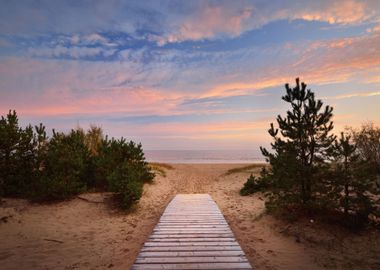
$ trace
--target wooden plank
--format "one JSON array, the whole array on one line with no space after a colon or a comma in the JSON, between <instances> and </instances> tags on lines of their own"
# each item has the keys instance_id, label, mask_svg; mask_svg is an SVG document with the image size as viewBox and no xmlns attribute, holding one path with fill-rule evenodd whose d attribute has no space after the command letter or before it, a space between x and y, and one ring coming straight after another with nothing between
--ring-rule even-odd
<instances>
[{"instance_id":1,"label":"wooden plank","mask_svg":"<svg viewBox=\"0 0 380 270\"><path fill-rule=\"evenodd\" d=\"M185 214L183 210L182 212L174 213L168 213L161 216L164 217L175 217L173 218L182 217L205 217L209 218L210 217L215 217L222 218L224 217L220 214L202 213L197 213L195 214L189 213Z\"/></svg>"},{"instance_id":2,"label":"wooden plank","mask_svg":"<svg viewBox=\"0 0 380 270\"><path fill-rule=\"evenodd\" d=\"M228 223L225 221L196 221L192 222L186 221L180 221L170 222L160 221L158 225L165 225L169 224L176 225L187 225L185 224L192 225L203 225L201 224L208 225L212 224L217 225L225 225Z\"/></svg>"},{"instance_id":3,"label":"wooden plank","mask_svg":"<svg viewBox=\"0 0 380 270\"><path fill-rule=\"evenodd\" d=\"M156 251L147 251L141 252L138 256L142 258L143 257L223 257L240 256L244 256L244 254L241 250L239 251L175 251L177 252L169 251L158 252Z\"/></svg>"},{"instance_id":4,"label":"wooden plank","mask_svg":"<svg viewBox=\"0 0 380 270\"><path fill-rule=\"evenodd\" d=\"M218 238L226 237L230 237L234 238L233 234L231 232L219 233L198 233L191 232L187 233L175 233L171 234L165 233L156 233L152 234L150 238L164 238L168 237L177 238L215 238L220 237Z\"/></svg>"},{"instance_id":5,"label":"wooden plank","mask_svg":"<svg viewBox=\"0 0 380 270\"><path fill-rule=\"evenodd\" d=\"M198 229L202 228L207 229L212 229L229 228L225 225L206 225L202 224L198 225L199 224L192 225L194 224L178 225L172 225L168 224L166 225L160 224L155 227L155 229L167 230L172 229L179 229L177 228L184 229Z\"/></svg>"},{"instance_id":6,"label":"wooden plank","mask_svg":"<svg viewBox=\"0 0 380 270\"><path fill-rule=\"evenodd\" d=\"M165 247L160 246L156 247L143 247L140 252L149 251L163 251L161 252L170 251L241 251L241 250L240 246L179 246Z\"/></svg>"},{"instance_id":7,"label":"wooden plank","mask_svg":"<svg viewBox=\"0 0 380 270\"><path fill-rule=\"evenodd\" d=\"M192 227L184 228L162 228L162 227L153 229L153 232L167 232L171 233L178 232L188 232L192 231L197 232L202 232L206 233L211 232L209 233L221 231L225 232L226 231L231 232L231 230L226 226L223 227L215 228L209 228L205 227L201 228L190 228Z\"/></svg>"},{"instance_id":8,"label":"wooden plank","mask_svg":"<svg viewBox=\"0 0 380 270\"><path fill-rule=\"evenodd\" d=\"M179 232L168 231L164 232L160 231L162 232L154 232L151 236L151 237L156 238L164 238L168 237L179 238L200 237L208 237L212 238L219 237L226 237L226 236L230 237L234 237L231 231L227 231L210 233L198 232L200 231L195 232L193 231L183 232L177 233Z\"/></svg>"},{"instance_id":9,"label":"wooden plank","mask_svg":"<svg viewBox=\"0 0 380 270\"><path fill-rule=\"evenodd\" d=\"M137 264L132 267L133 270L145 270L166 269L188 270L199 269L203 269L201 270L210 269L221 269L219 270L226 269L252 269L249 263L245 262L246 263L207 263L185 264Z\"/></svg>"},{"instance_id":10,"label":"wooden plank","mask_svg":"<svg viewBox=\"0 0 380 270\"><path fill-rule=\"evenodd\" d=\"M214 235L205 234L201 235L203 234L194 235L196 234L191 234L187 235L177 235L164 237L167 235L153 235L148 238L151 239L164 239L171 238L168 240L174 241L177 239L184 239L182 240L191 239L206 239L204 238L217 239L230 238L235 239L233 235L233 234Z\"/></svg>"},{"instance_id":11,"label":"wooden plank","mask_svg":"<svg viewBox=\"0 0 380 270\"><path fill-rule=\"evenodd\" d=\"M236 240L232 237L228 238L173 238L169 239L159 238L155 238L149 239L151 243L152 242L168 242L172 243L181 242L219 242L235 241Z\"/></svg>"},{"instance_id":12,"label":"wooden plank","mask_svg":"<svg viewBox=\"0 0 380 270\"><path fill-rule=\"evenodd\" d=\"M186 215L181 216L170 215L166 216L162 216L161 219L161 220L166 219L220 219L224 220L224 217L222 216L210 216L206 215L200 216L190 215L184 216Z\"/></svg>"},{"instance_id":13,"label":"wooden plank","mask_svg":"<svg viewBox=\"0 0 380 270\"><path fill-rule=\"evenodd\" d=\"M147 247L152 246L239 246L237 242L235 241L212 242L210 241L204 242L200 241L195 241L197 242L147 242L143 245Z\"/></svg>"},{"instance_id":14,"label":"wooden plank","mask_svg":"<svg viewBox=\"0 0 380 270\"><path fill-rule=\"evenodd\" d=\"M183 214L185 210L180 213L182 214L178 213L166 214L161 217L161 218L170 217L174 218L181 217L192 217L209 218L223 218L223 216L218 214L219 215L213 214L193 214L185 215Z\"/></svg>"},{"instance_id":15,"label":"wooden plank","mask_svg":"<svg viewBox=\"0 0 380 270\"><path fill-rule=\"evenodd\" d=\"M174 224L163 224L161 223L157 225L156 226L154 229L166 229L164 228L171 229L169 228L178 229L197 228L203 228L207 229L207 228L211 229L215 228L216 229L220 228L224 229L226 228L230 229L227 224L223 224L221 223L217 224L199 223L190 223L186 222L188 223L179 223L172 225Z\"/></svg>"},{"instance_id":16,"label":"wooden plank","mask_svg":"<svg viewBox=\"0 0 380 270\"><path fill-rule=\"evenodd\" d=\"M157 257L137 257L135 264L139 264L166 263L219 263L240 262L247 262L248 260L243 256L221 257L215 257L211 256L209 257Z\"/></svg>"},{"instance_id":17,"label":"wooden plank","mask_svg":"<svg viewBox=\"0 0 380 270\"><path fill-rule=\"evenodd\" d=\"M229 233L233 233L229 230L219 230L211 231L193 230L171 230L163 231L159 230L152 232L156 235L165 234L165 235L170 234L207 234L216 234Z\"/></svg>"},{"instance_id":18,"label":"wooden plank","mask_svg":"<svg viewBox=\"0 0 380 270\"><path fill-rule=\"evenodd\" d=\"M191 218L214 218L223 219L225 218L221 215L214 215L206 214L202 215L198 214L199 215L192 214L194 215L188 214L190 215L184 215L182 211L182 214L178 214L175 213L173 214L162 215L161 218L161 219L170 218L176 219L177 218L186 218L184 219Z\"/></svg>"},{"instance_id":19,"label":"wooden plank","mask_svg":"<svg viewBox=\"0 0 380 270\"><path fill-rule=\"evenodd\" d=\"M196 233L205 234L209 234L228 233L232 233L232 231L228 229L219 229L211 230L193 229L176 229L174 230L154 230L153 233L156 234L189 234L193 233L198 234Z\"/></svg>"},{"instance_id":20,"label":"wooden plank","mask_svg":"<svg viewBox=\"0 0 380 270\"><path fill-rule=\"evenodd\" d=\"M186 231L186 230L191 231L197 230L199 231L203 229L206 230L229 230L231 233L231 230L227 227L224 225L216 225L212 226L208 225L186 225L182 226L158 226L154 228L154 232L156 231L167 232L171 233L171 232L179 230Z\"/></svg>"},{"instance_id":21,"label":"wooden plank","mask_svg":"<svg viewBox=\"0 0 380 270\"><path fill-rule=\"evenodd\" d=\"M174 222L183 221L187 222L196 221L215 221L213 222L220 221L224 221L224 218L194 218L188 217L190 218L163 218L158 222L165 221L169 221Z\"/></svg>"},{"instance_id":22,"label":"wooden plank","mask_svg":"<svg viewBox=\"0 0 380 270\"><path fill-rule=\"evenodd\" d=\"M163 223L158 223L155 228L175 227L180 227L184 228L194 226L211 226L224 227L224 228L229 225L228 224L220 222L216 223L195 222L188 222L172 223L167 222Z\"/></svg>"},{"instance_id":23,"label":"wooden plank","mask_svg":"<svg viewBox=\"0 0 380 270\"><path fill-rule=\"evenodd\" d=\"M183 239L188 238L219 238L217 239L224 238L234 238L233 234L231 233L226 233L224 234L209 234L205 235L201 234L171 234L157 235L155 234L150 236L149 239L163 239L174 238L172 239L179 238Z\"/></svg>"}]
</instances>

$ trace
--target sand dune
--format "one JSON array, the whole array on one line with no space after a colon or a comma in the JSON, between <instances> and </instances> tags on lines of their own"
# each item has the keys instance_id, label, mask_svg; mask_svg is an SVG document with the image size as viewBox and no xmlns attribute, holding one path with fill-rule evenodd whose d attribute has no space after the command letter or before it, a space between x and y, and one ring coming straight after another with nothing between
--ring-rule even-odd
<instances>
[{"instance_id":1,"label":"sand dune","mask_svg":"<svg viewBox=\"0 0 380 270\"><path fill-rule=\"evenodd\" d=\"M255 269L319 269L323 268L372 269L380 269L380 258L379 253L380 235L377 231L366 232L356 235L315 222L303 221L292 224L286 224L264 214L264 203L260 195L241 197L238 192L250 172L242 172L229 175L224 175L227 170L236 167L236 164L176 164L172 170L166 170L166 177L158 175L153 184L144 186L144 194L138 205L128 213L123 212L112 206L108 194L104 193L83 194L78 198L61 203L45 205L31 204L23 200L15 199L6 199L0 205L0 269L129 269L143 244L157 222L167 203L178 193L209 193L220 207L247 256ZM253 169L254 174L259 169Z\"/></svg>"}]
</instances>

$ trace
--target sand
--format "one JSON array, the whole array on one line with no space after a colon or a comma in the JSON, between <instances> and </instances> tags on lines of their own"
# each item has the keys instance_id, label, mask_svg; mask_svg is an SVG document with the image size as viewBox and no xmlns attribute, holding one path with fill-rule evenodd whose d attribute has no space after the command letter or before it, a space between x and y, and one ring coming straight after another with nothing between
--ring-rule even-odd
<instances>
[{"instance_id":1,"label":"sand","mask_svg":"<svg viewBox=\"0 0 380 270\"><path fill-rule=\"evenodd\" d=\"M266 215L263 198L260 194L243 197L238 194L239 190L251 172L258 173L258 169L225 175L226 170L239 166L235 164L177 164L170 170L166 170L166 177L158 174L153 184L146 184L142 198L136 207L127 213L114 207L108 193L88 193L72 200L53 204L32 204L24 200L16 199L4 199L0 206L0 269L129 269L145 240L151 232L168 202L178 193L209 193L217 203L254 268L261 269L380 269L380 232L373 230L354 234L333 226L328 226L315 221L304 220L289 224Z\"/></svg>"}]
</instances>

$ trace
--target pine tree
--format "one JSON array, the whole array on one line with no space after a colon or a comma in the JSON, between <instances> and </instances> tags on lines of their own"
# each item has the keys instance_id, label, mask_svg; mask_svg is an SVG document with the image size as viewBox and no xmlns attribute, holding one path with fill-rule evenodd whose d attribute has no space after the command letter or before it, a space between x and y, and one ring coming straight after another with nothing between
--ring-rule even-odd
<instances>
[{"instance_id":1,"label":"pine tree","mask_svg":"<svg viewBox=\"0 0 380 270\"><path fill-rule=\"evenodd\" d=\"M11 196L24 196L29 192L29 188L34 179L34 158L35 142L33 130L30 125L24 129L19 127L17 113L10 110L6 117L2 116L0 120L0 195Z\"/></svg>"},{"instance_id":2,"label":"pine tree","mask_svg":"<svg viewBox=\"0 0 380 270\"><path fill-rule=\"evenodd\" d=\"M273 152L261 147L262 153L270 163L272 170L270 177L276 191L275 193L276 197L292 202L305 204L312 199L313 189L316 186L317 176L321 169L327 149L331 146L336 136L330 134L333 128L333 122L331 121L333 108L327 105L323 109L323 104L321 100L316 100L313 92L307 88L305 83L300 83L297 77L295 87L291 88L286 83L286 95L281 98L291 106L285 117L278 115L277 120L278 128L274 127L273 123L268 131L274 141L271 145Z\"/></svg>"},{"instance_id":3,"label":"pine tree","mask_svg":"<svg viewBox=\"0 0 380 270\"><path fill-rule=\"evenodd\" d=\"M336 140L332 148L335 159L337 176L333 184L335 187L334 191L333 191L336 196L341 197L340 201L342 206L344 210L344 213L347 217L349 210L351 193L351 189L352 185L355 181L354 176L355 164L358 159L358 155L356 153L356 146L351 143L351 136L345 135L342 131L340 138Z\"/></svg>"},{"instance_id":4,"label":"pine tree","mask_svg":"<svg viewBox=\"0 0 380 270\"><path fill-rule=\"evenodd\" d=\"M332 188L330 198L333 198L334 202L338 202L338 205L335 206L339 212L342 208L345 217L346 225L357 227L366 223L370 214L377 215L376 210L378 203L374 195L378 195L379 193L376 183L376 175L374 174L373 163L361 160L361 151L357 151L357 145L352 141L352 137L349 135L345 135L342 131L340 138L336 140L332 148L332 155L334 156L335 174L334 178L329 179Z\"/></svg>"}]
</instances>

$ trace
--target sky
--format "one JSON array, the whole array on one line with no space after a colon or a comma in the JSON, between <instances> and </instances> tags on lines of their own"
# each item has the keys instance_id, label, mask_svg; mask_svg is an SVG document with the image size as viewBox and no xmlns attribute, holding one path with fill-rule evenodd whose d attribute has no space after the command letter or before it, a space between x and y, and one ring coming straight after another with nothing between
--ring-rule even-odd
<instances>
[{"instance_id":1,"label":"sky","mask_svg":"<svg viewBox=\"0 0 380 270\"><path fill-rule=\"evenodd\" d=\"M109 136L126 138L142 143L144 149L251 149L259 152L258 147L268 145L271 139L267 132L270 122L274 122L278 114L284 115L288 107L281 99L285 92L284 83L294 84L297 76L325 103L334 107L335 133L347 126L358 128L364 122L380 123L380 0L287 1L283 0L263 1L162 1L76 0L14 1L0 0L0 115L5 115L9 109L16 109L21 125L44 123L48 129L67 131L78 126L87 129L91 123L100 126Z\"/></svg>"}]
</instances>

